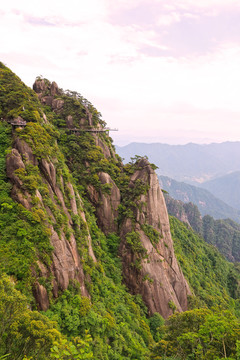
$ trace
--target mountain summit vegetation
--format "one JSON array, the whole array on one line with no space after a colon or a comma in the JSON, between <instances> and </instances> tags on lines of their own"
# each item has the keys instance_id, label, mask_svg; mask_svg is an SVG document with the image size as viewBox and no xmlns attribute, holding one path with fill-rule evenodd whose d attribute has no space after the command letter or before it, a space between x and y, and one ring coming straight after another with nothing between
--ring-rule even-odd
<instances>
[{"instance_id":1,"label":"mountain summit vegetation","mask_svg":"<svg viewBox=\"0 0 240 360\"><path fill-rule=\"evenodd\" d=\"M214 246L205 243L202 238L174 217L169 220L165 202L152 164L144 157L136 157L125 166L116 153L106 125L99 111L79 93L60 89L57 84L41 77L37 78L31 90L9 69L0 62L0 320L0 359L23 360L67 359L134 360L161 359L236 359L240 357L239 267L225 260Z\"/></svg>"}]
</instances>

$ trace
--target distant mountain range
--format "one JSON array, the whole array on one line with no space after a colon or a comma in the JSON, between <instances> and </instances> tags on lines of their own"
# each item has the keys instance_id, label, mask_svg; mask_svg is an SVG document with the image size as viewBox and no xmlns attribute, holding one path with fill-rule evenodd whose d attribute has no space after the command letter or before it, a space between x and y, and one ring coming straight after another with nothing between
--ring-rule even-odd
<instances>
[{"instance_id":1,"label":"distant mountain range","mask_svg":"<svg viewBox=\"0 0 240 360\"><path fill-rule=\"evenodd\" d=\"M239 210L240 210L240 171L237 171L215 179L205 182L201 184L201 187L208 190L214 195L218 198L222 200L229 205Z\"/></svg>"},{"instance_id":2,"label":"distant mountain range","mask_svg":"<svg viewBox=\"0 0 240 360\"><path fill-rule=\"evenodd\" d=\"M208 215L201 217L199 210L195 204L189 203L183 203L182 201L173 199L169 195L165 194L165 198L167 207L169 214L176 217L180 220L186 223L195 230L198 234L204 238L206 242L217 247L221 254L223 254L229 261L234 262L240 262L240 225L230 219L220 220L216 220L212 217Z\"/></svg>"},{"instance_id":3,"label":"distant mountain range","mask_svg":"<svg viewBox=\"0 0 240 360\"><path fill-rule=\"evenodd\" d=\"M225 142L221 143L215 143L204 145L191 143L184 145L170 145L158 143L147 144L145 143L132 143L123 147L116 146L117 151L120 156L124 158L126 162L130 161L130 158L136 155L144 156L145 154L149 159L149 161L155 164L159 167L158 174L168 176L179 181L184 181L195 185L202 182L214 179L227 174L231 172L240 171L240 142Z\"/></svg>"},{"instance_id":4,"label":"distant mountain range","mask_svg":"<svg viewBox=\"0 0 240 360\"><path fill-rule=\"evenodd\" d=\"M240 223L240 210L235 209L213 195L207 190L199 187L187 184L183 182L179 182L168 177L164 176L159 176L159 181L162 188L168 192L171 197L175 199L180 200L185 203L191 202L196 205L197 205L202 216L206 215L210 215L215 219L224 219L229 218L239 223Z\"/></svg>"}]
</instances>

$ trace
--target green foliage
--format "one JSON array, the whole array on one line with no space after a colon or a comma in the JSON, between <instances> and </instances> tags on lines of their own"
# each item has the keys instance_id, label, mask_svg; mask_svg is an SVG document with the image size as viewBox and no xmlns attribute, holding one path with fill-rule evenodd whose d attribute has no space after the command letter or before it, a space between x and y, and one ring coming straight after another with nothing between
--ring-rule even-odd
<instances>
[{"instance_id":1,"label":"green foliage","mask_svg":"<svg viewBox=\"0 0 240 360\"><path fill-rule=\"evenodd\" d=\"M192 288L193 292L205 305L210 306L217 304L227 307L231 306L237 306L237 302L233 305L234 301L230 297L234 291L238 291L239 274L236 270L233 264L226 261L213 246L208 245L204 240L178 220L176 218L170 217L171 232L174 243L174 247L176 256L185 276Z\"/></svg>"},{"instance_id":2,"label":"green foliage","mask_svg":"<svg viewBox=\"0 0 240 360\"><path fill-rule=\"evenodd\" d=\"M202 359L206 360L210 359L235 358L237 350L237 344L240 334L240 321L228 311L217 308L210 309L196 309L173 315L167 320L164 334L158 343L153 349L151 356L151 359L158 359L165 358L165 356L172 356L176 354L182 359Z\"/></svg>"},{"instance_id":3,"label":"green foliage","mask_svg":"<svg viewBox=\"0 0 240 360\"><path fill-rule=\"evenodd\" d=\"M134 302L132 297L128 294L122 285L116 285L100 271L98 269L99 266L92 272L93 288L91 293L92 297L92 305L88 298L81 297L77 289L71 288L65 292L58 300L46 313L51 319L57 321L60 327L62 332L70 337L81 337L84 341L86 332L91 336L92 340L89 348L89 352L94 354L93 358L116 359L147 359L148 350L147 345L153 342L151 334L144 317L138 306Z\"/></svg>"},{"instance_id":4,"label":"green foliage","mask_svg":"<svg viewBox=\"0 0 240 360\"><path fill-rule=\"evenodd\" d=\"M40 174L37 166L33 166L32 164L28 163L25 168L26 169L20 168L15 171L15 175L21 180L23 184L22 188L23 190L27 190L30 194L34 195L39 185L40 181Z\"/></svg>"},{"instance_id":5,"label":"green foliage","mask_svg":"<svg viewBox=\"0 0 240 360\"><path fill-rule=\"evenodd\" d=\"M131 161L128 163L134 166L138 163L138 161L142 159L143 158L147 160L148 160L148 158L145 154L145 156L135 155L134 157L130 157Z\"/></svg>"},{"instance_id":6,"label":"green foliage","mask_svg":"<svg viewBox=\"0 0 240 360\"><path fill-rule=\"evenodd\" d=\"M215 220L207 215L203 217L203 235L205 240L209 243L217 247L222 254L230 261L240 261L240 225L229 219L223 220Z\"/></svg>"},{"instance_id":7,"label":"green foliage","mask_svg":"<svg viewBox=\"0 0 240 360\"><path fill-rule=\"evenodd\" d=\"M140 240L140 235L136 232L131 232L126 235L126 241L129 246L130 246L133 253L137 254L142 258L146 256L147 251L143 246Z\"/></svg>"},{"instance_id":8,"label":"green foliage","mask_svg":"<svg viewBox=\"0 0 240 360\"><path fill-rule=\"evenodd\" d=\"M50 349L56 341L61 340L61 335L56 328L56 323L52 322L45 316L36 311L29 310L27 306L27 298L15 289L13 281L5 275L0 277L0 342L0 357L9 354L9 358L13 360L22 359L24 354L35 359L43 360L47 358L50 353Z\"/></svg>"},{"instance_id":9,"label":"green foliage","mask_svg":"<svg viewBox=\"0 0 240 360\"><path fill-rule=\"evenodd\" d=\"M81 337L83 340L87 330L92 339L90 346L94 358L110 360L135 359L143 360L148 358L149 351L148 347L154 342L146 318L146 309L139 297L134 297L130 295L122 284L121 263L117 255L120 238L114 234L110 234L107 238L98 228L94 216L87 215L88 224L90 229L94 252L98 260L96 264L93 263L86 258L86 262L84 266L91 276L91 282L88 288L91 295L91 304L88 298L81 296L77 286L71 287L61 295L46 313L51 319L57 321L60 327L61 331L69 337Z\"/></svg>"},{"instance_id":10,"label":"green foliage","mask_svg":"<svg viewBox=\"0 0 240 360\"><path fill-rule=\"evenodd\" d=\"M98 172L104 172L109 173L114 180L120 172L117 161L113 158L107 159L104 156L102 150L99 146L96 146L94 139L91 134L84 132L78 135L73 134L67 135L65 130L61 130L61 135L59 140L61 148L67 160L68 165L76 182L84 189L83 195L88 193L88 185L92 185L97 190L101 190L108 193L110 189L109 184L102 184L99 179Z\"/></svg>"},{"instance_id":11,"label":"green foliage","mask_svg":"<svg viewBox=\"0 0 240 360\"><path fill-rule=\"evenodd\" d=\"M142 195L146 195L149 189L149 186L147 182L139 178L132 182L130 182L131 176L134 172L142 169L139 165L139 160L142 158L136 155L134 159L133 157L131 162L125 165L121 174L116 182L120 190L121 194L122 201L118 208L119 215L118 216L118 223L120 227L122 221L126 218L131 218L133 225L136 220L136 211L137 209L141 210L145 206L144 202L140 200ZM133 161L138 160L135 162Z\"/></svg>"},{"instance_id":12,"label":"green foliage","mask_svg":"<svg viewBox=\"0 0 240 360\"><path fill-rule=\"evenodd\" d=\"M51 348L51 352L50 359L57 359L66 360L70 359L83 360L88 360L93 359L93 354L90 348L90 346L92 339L90 335L86 332L84 339L79 338L75 338L73 342L72 341L68 341L64 339L60 342L55 342L53 347Z\"/></svg>"},{"instance_id":13,"label":"green foliage","mask_svg":"<svg viewBox=\"0 0 240 360\"><path fill-rule=\"evenodd\" d=\"M53 130L51 126L46 126L44 127L39 124L35 123L29 122L25 128L18 134L20 138L25 140L31 147L35 156L39 159L46 158L50 155L56 156L58 151L55 142L54 136L57 136L57 133Z\"/></svg>"},{"instance_id":14,"label":"green foliage","mask_svg":"<svg viewBox=\"0 0 240 360\"><path fill-rule=\"evenodd\" d=\"M1 63L0 64L0 116L5 119L11 119L20 116L25 120L35 122L40 121L40 115L39 111L40 105L37 97L35 93L29 88L13 73L6 67Z\"/></svg>"},{"instance_id":15,"label":"green foliage","mask_svg":"<svg viewBox=\"0 0 240 360\"><path fill-rule=\"evenodd\" d=\"M232 220L230 219L219 220L215 220L212 216L206 215L202 218L197 206L192 203L184 203L181 201L173 199L169 196L165 196L165 198L169 214L175 216L181 220L186 219L190 225L199 235L203 236L204 240L208 243L213 245L217 247L222 254L230 261L234 262L240 260L240 225Z\"/></svg>"},{"instance_id":16,"label":"green foliage","mask_svg":"<svg viewBox=\"0 0 240 360\"><path fill-rule=\"evenodd\" d=\"M13 276L18 280L17 287L30 296L31 292L30 289L34 280L32 279L31 268L34 264L37 256L46 264L50 263L50 257L52 249L49 239L50 234L49 230L44 223L45 215L41 210L33 207L31 212L21 205L13 201L10 195L11 187L6 178L6 170L5 157L7 149L11 142L10 135L9 126L0 122L0 135L1 139L0 146L0 215L1 219L0 224L0 259L1 267L0 272L5 272ZM22 175L22 179L25 177L27 181L24 183L27 189L35 192L38 179L38 173L35 167L29 165Z\"/></svg>"},{"instance_id":17,"label":"green foliage","mask_svg":"<svg viewBox=\"0 0 240 360\"><path fill-rule=\"evenodd\" d=\"M149 326L152 334L155 341L159 341L162 337L164 332L163 330L164 322L165 324L163 317L158 313L154 313L152 317L149 318Z\"/></svg>"},{"instance_id":18,"label":"green foliage","mask_svg":"<svg viewBox=\"0 0 240 360\"><path fill-rule=\"evenodd\" d=\"M153 246L157 246L156 245L159 241L160 240L160 236L159 232L150 225L149 224L145 224L141 226L142 229L146 235L147 235L151 242Z\"/></svg>"},{"instance_id":19,"label":"green foliage","mask_svg":"<svg viewBox=\"0 0 240 360\"><path fill-rule=\"evenodd\" d=\"M168 303L169 308L173 310L173 312L174 314L177 308L175 304L171 299Z\"/></svg>"}]
</instances>

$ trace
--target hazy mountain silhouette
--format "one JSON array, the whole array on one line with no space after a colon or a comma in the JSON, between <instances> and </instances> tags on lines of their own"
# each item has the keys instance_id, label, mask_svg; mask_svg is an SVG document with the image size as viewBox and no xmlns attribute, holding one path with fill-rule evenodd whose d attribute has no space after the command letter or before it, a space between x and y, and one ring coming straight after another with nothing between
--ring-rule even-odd
<instances>
[{"instance_id":1,"label":"hazy mountain silhouette","mask_svg":"<svg viewBox=\"0 0 240 360\"><path fill-rule=\"evenodd\" d=\"M197 205L202 216L206 215L210 215L216 219L224 219L229 218L239 223L240 223L240 211L230 206L219 199L207 190L199 187L187 184L183 182L179 182L168 177L164 176L159 176L159 181L162 188L167 191L172 198L183 201L185 203L191 202L196 205Z\"/></svg>"},{"instance_id":2,"label":"hazy mountain silhouette","mask_svg":"<svg viewBox=\"0 0 240 360\"><path fill-rule=\"evenodd\" d=\"M219 143L205 144L203 145L191 143L184 145L172 145L157 143L148 144L144 143L132 143L122 147L116 146L117 151L120 156L124 158L126 162L130 161L130 158L136 156L134 155L148 156L150 162L155 163L159 168L157 171L159 175L165 175L180 181L184 181L192 184L196 184L201 182L210 180L227 174L227 173L240 170L240 142L225 142Z\"/></svg>"},{"instance_id":3,"label":"hazy mountain silhouette","mask_svg":"<svg viewBox=\"0 0 240 360\"><path fill-rule=\"evenodd\" d=\"M208 190L214 195L229 205L240 210L240 171L238 171L226 175L201 184L201 187Z\"/></svg>"}]
</instances>

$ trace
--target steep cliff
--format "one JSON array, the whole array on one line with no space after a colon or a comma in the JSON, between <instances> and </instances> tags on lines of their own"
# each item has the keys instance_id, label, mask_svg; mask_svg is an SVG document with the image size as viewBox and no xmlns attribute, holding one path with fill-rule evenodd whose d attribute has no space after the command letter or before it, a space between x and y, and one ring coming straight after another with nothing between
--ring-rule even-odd
<instances>
[{"instance_id":1,"label":"steep cliff","mask_svg":"<svg viewBox=\"0 0 240 360\"><path fill-rule=\"evenodd\" d=\"M192 227L195 231L201 235L202 235L202 217L198 208L196 205L190 202L189 203L185 203L180 200L177 200L165 193L164 196L167 208L169 214L176 217L176 218Z\"/></svg>"},{"instance_id":2,"label":"steep cliff","mask_svg":"<svg viewBox=\"0 0 240 360\"><path fill-rule=\"evenodd\" d=\"M48 102L54 112L66 119L66 127L75 133L74 149L76 152L76 142L79 142L78 158L74 158L74 154L69 145L65 143L65 152L69 167L73 170L85 166L81 175L85 174L85 185L83 179L78 180L86 187L88 198L96 210L98 224L105 234L119 232L122 241L120 247L120 255L123 261L123 272L125 281L132 293L141 294L150 314L158 312L166 318L176 310L182 311L187 309L187 296L191 293L182 273L178 266L174 253L165 203L159 186L157 177L150 165L144 158L131 167L137 170L130 176L116 156L108 138L104 130L104 124L97 123L89 112L87 105L83 110L86 116L85 120L75 114L68 108L68 113L65 109L66 100L60 93L56 84L51 84L42 80L37 80L34 85L42 104ZM119 214L119 206L126 206L128 211L133 207L129 203L129 191L134 193L135 189L139 192L141 186L148 189L147 194L141 194L139 200L133 199L138 207L134 207L134 214L135 224L125 213ZM132 236L138 236L144 255L140 262L138 252L125 240ZM89 134L93 135L89 140L88 154L80 159L81 142L86 140ZM152 244L148 234L150 226L150 232L158 233L159 241ZM53 94L61 101L61 107L56 107ZM95 162L100 160L97 168ZM68 122L71 116L72 124ZM95 182L91 181L95 175ZM130 184L125 185L128 179Z\"/></svg>"},{"instance_id":3,"label":"steep cliff","mask_svg":"<svg viewBox=\"0 0 240 360\"><path fill-rule=\"evenodd\" d=\"M187 297L191 294L188 286L175 257L173 246L193 294L190 298L190 307L203 301L204 306L211 306L214 298L219 305L230 306L239 295L238 276L232 264L227 264L212 247L203 244L191 231L172 221L173 244L164 199L152 164L144 158L137 157L131 163L124 165L115 151L105 123L93 105L78 93L59 89L56 83L38 77L34 85L36 93L25 85L8 69L0 62L0 295L0 315L4 320L0 325L0 356L10 354L11 358L22 358L23 354L41 360L49 358L92 358L110 360L132 359L145 360L150 359L150 350L161 337L163 318L188 309ZM199 272L195 264L201 252L201 257L198 262ZM43 315L34 309L46 310ZM212 279L211 290L207 288Z\"/></svg>"},{"instance_id":4,"label":"steep cliff","mask_svg":"<svg viewBox=\"0 0 240 360\"><path fill-rule=\"evenodd\" d=\"M81 209L81 201L78 194L74 189L69 176L63 175L59 169L64 170L64 164L60 164L58 159L59 151L56 144L54 155L48 154L45 158L38 153L38 149L34 145L34 138L28 134L34 130L39 131L39 126L33 123L29 123L24 130L21 130L18 134L14 133L13 138L12 151L7 155L6 162L7 177L12 181L12 198L28 210L40 216L40 221L49 232L49 239L53 249L51 255L52 261L50 266L42 261L40 256L33 269L33 273L36 277L36 281L34 285L34 293L40 309L46 310L49 305L49 301L47 291L45 287L39 283L38 278L43 278L51 279L51 284L54 297L58 296L59 290L63 291L67 288L71 280L77 280L81 287L81 292L83 296L89 296L84 283L85 278L78 250L76 237L78 232L83 233L83 228L87 229L87 224L83 213ZM88 241L89 253L91 257L95 260L91 244L91 239L87 231L86 237ZM82 225L73 223L76 218L80 218ZM41 137L38 141L38 147L42 140Z\"/></svg>"},{"instance_id":5,"label":"steep cliff","mask_svg":"<svg viewBox=\"0 0 240 360\"><path fill-rule=\"evenodd\" d=\"M52 296L57 297L60 291L67 289L70 282L74 280L79 282L82 296L90 296L85 284L92 278L84 272L83 262L96 262L82 198L91 203L94 209L98 225L105 234L118 233L122 239L119 252L122 258L124 279L132 293L141 294L150 314L158 312L167 318L176 309L180 311L187 309L187 297L190 291L176 260L173 248L164 198L159 187L157 177L148 162L143 159L128 167L124 167L115 153L100 113L85 99L79 94L60 90L55 82L51 83L45 79L38 78L32 86L43 107L34 104L30 110L35 114L35 119L26 119L26 125L18 127L12 126L12 148L6 159L7 175L12 184L11 196L14 200L36 216L49 237L49 261L44 261L40 251L30 268L34 279L33 292L40 309L47 310ZM24 122L26 109L25 101L11 112L4 114L10 123L19 115ZM131 243L131 236L137 237L138 247ZM129 218L128 214L133 208L133 217Z\"/></svg>"},{"instance_id":6,"label":"steep cliff","mask_svg":"<svg viewBox=\"0 0 240 360\"><path fill-rule=\"evenodd\" d=\"M146 185L144 191L135 200L135 205L133 208L133 216L124 219L121 229L121 235L122 241L120 247L120 251L123 261L123 265L124 278L130 290L134 293L140 293L148 307L150 314L158 312L167 317L175 311L183 311L187 309L187 295L191 294L189 287L177 263L173 248L167 211L163 195L159 186L157 176L148 161L143 158L137 162L137 167L130 179L129 187L136 191L139 185Z\"/></svg>"}]
</instances>

